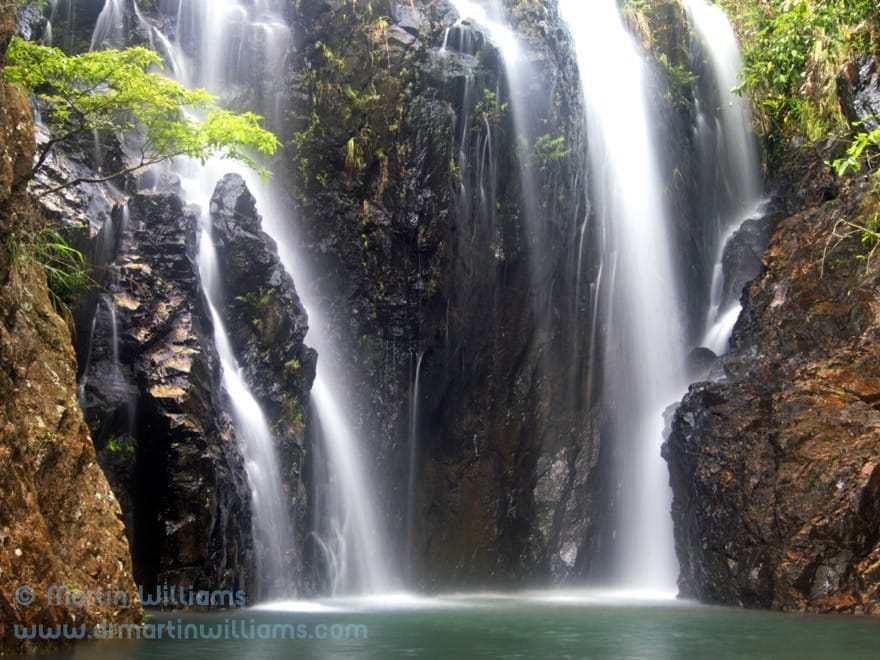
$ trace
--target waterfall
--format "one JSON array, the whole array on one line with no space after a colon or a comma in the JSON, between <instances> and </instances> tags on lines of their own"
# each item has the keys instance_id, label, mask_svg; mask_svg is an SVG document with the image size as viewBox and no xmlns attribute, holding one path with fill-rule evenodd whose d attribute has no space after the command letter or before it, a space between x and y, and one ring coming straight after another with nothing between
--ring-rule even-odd
<instances>
[{"instance_id":1,"label":"waterfall","mask_svg":"<svg viewBox=\"0 0 880 660\"><path fill-rule=\"evenodd\" d=\"M241 172L263 213L263 229L276 241L280 260L299 287L301 300L308 313L310 329L305 341L319 352L317 371L311 397L314 423L324 450L334 487L322 501L327 506L318 515L321 528L313 532L327 556L327 565L336 567L332 580L334 593L387 591L392 583L388 573L389 556L384 547L385 534L374 500L375 489L365 469L369 459L361 451L361 439L341 402L347 400L338 383L346 371L328 339L331 334L317 304L303 283L309 281L308 273L302 272L303 259L297 256L295 247L291 245L289 212L280 206L271 181L264 183L250 172ZM196 44L189 54L181 48L177 57L192 74L186 84L203 86L216 95L253 80L260 81L257 111L271 119L280 117L280 78L283 74L283 60L291 45L291 32L282 16L273 10L273 3L265 0L250 3L227 0L221 3L204 0L179 5L177 45ZM212 182L219 178L219 171L208 168L210 175L201 179ZM259 472L277 474L277 467L265 466ZM254 510L265 498L255 493Z\"/></svg>"},{"instance_id":2,"label":"waterfall","mask_svg":"<svg viewBox=\"0 0 880 660\"><path fill-rule=\"evenodd\" d=\"M574 39L585 101L590 148L591 200L603 240L602 288L605 347L603 377L610 435L604 441L614 454L612 480L613 529L604 551L611 559L607 577L619 587L673 591L677 574L670 513L671 497L666 466L660 455L663 433L663 409L680 397L685 385L682 371L684 348L676 281L673 274L670 239L657 172L645 96L646 72L614 0L563 0L559 6Z\"/></svg>"},{"instance_id":3,"label":"waterfall","mask_svg":"<svg viewBox=\"0 0 880 660\"><path fill-rule=\"evenodd\" d=\"M351 399L344 387L344 378L350 367L330 341L332 334L329 322L324 319L316 294L304 283L313 280L303 267L307 261L298 254L297 247L290 238L290 226L285 224L285 214L272 188L272 182L262 182L252 173L243 174L264 212L263 228L277 243L279 257L284 267L297 283L300 299L309 316L309 329L305 342L318 352L317 371L311 394L311 424L327 476L328 486L316 494L314 506L318 526L311 533L327 567L332 594L339 595L356 593L375 594L389 592L397 585L390 572L393 560L386 548L386 533L375 496L376 490L368 472L369 458L363 451L363 442L350 415Z\"/></svg>"},{"instance_id":4,"label":"waterfall","mask_svg":"<svg viewBox=\"0 0 880 660\"><path fill-rule=\"evenodd\" d=\"M721 9L702 0L685 0L688 16L697 38L693 46L694 56L693 68L703 73L695 86L695 98L697 110L696 142L698 146L698 170L700 174L701 211L714 257L711 299L705 322L705 332L701 344L718 354L726 352L728 340L740 311L739 292L728 285L725 293L725 275L722 264L725 247L742 222L759 212L762 190L759 153L755 138L752 134L748 100L733 91L740 83L742 60L732 27Z\"/></svg>"},{"instance_id":5,"label":"waterfall","mask_svg":"<svg viewBox=\"0 0 880 660\"><path fill-rule=\"evenodd\" d=\"M105 4L98 17L92 36L90 50L96 50L102 48L123 46L125 41L125 28L126 8L123 0L106 0Z\"/></svg>"},{"instance_id":6,"label":"waterfall","mask_svg":"<svg viewBox=\"0 0 880 660\"><path fill-rule=\"evenodd\" d=\"M574 294L579 300L585 241L598 241L603 256L587 294L591 319L584 319L583 337L598 367L585 376L603 392L602 444L611 466L606 497L610 515L607 538L601 543L609 580L617 586L665 592L673 590L676 576L667 470L660 455L666 407L680 398L686 384L683 297L673 264L674 246L658 174L648 97L650 82L644 58L624 25L616 0L560 0L560 10L573 35L583 91L589 149L589 217L572 236L576 264ZM291 212L280 204L281 194L249 172L241 171L264 216L264 229L276 241L282 264L294 278L311 321L307 342L319 352L310 419L330 486L314 498L318 517L312 535L327 565L335 594L388 591L395 586L386 530L369 467L372 463L343 379L350 368L322 311L318 294L302 283L315 281L291 236ZM724 297L724 273L720 266L725 240L759 202L760 183L745 105L730 92L741 65L732 32L720 11L699 0L687 0L689 15L702 40L698 50L711 74L695 88L698 106L697 138L708 237L717 266L704 343L714 348L725 341L737 312ZM169 62L171 72L180 82L232 98L251 98L257 111L280 125L284 62L294 37L276 2L269 0L192 0L176 4L175 34L170 39L135 10L137 23ZM270 596L287 595L296 580L288 566L290 552L305 539L293 539L272 433L240 370L216 304L222 293L209 219L203 216L198 260L235 427L253 493L252 508L260 579ZM479 23L501 54L506 73L495 93L509 96L510 127L531 148L541 131L532 116L537 105L525 83L528 60L498 1L450 0L461 19ZM457 200L461 218L495 224L497 212L495 158L500 142L491 121L462 114L458 169L469 172ZM553 297L537 278L558 255L544 254L535 183L521 158L519 190L528 241L528 254L536 327L554 322L538 308ZM408 549L413 543L419 448L419 392L424 352L413 356L409 419L409 468L404 532ZM211 160L206 166L190 162L177 163L189 201L207 209L215 181L235 166ZM123 30L122 2L107 0L91 44L112 43ZM465 102L475 107L477 82L468 78L463 93ZM477 137L467 138L474 120L487 124ZM483 237L472 223L469 238ZM493 243L497 259L504 246Z\"/></svg>"},{"instance_id":7,"label":"waterfall","mask_svg":"<svg viewBox=\"0 0 880 660\"><path fill-rule=\"evenodd\" d=\"M412 558L413 544L414 522L416 512L417 496L417 480L418 458L420 447L419 429L420 417L419 403L420 399L420 384L422 365L426 353L422 350L415 361L415 368L410 391L409 447L406 523L406 539L407 555Z\"/></svg>"},{"instance_id":8,"label":"waterfall","mask_svg":"<svg viewBox=\"0 0 880 660\"><path fill-rule=\"evenodd\" d=\"M266 117L270 127L281 125L284 63L292 44L292 33L280 9L284 4L270 0L193 0L178 3L172 39L144 18L136 2L133 17L140 33L166 59L168 74L189 87L202 87L221 98L236 97L244 88L255 91L252 110ZM312 396L314 422L328 462L327 470L334 485L328 497L321 498L320 529L314 531L333 574L333 593L387 591L392 582L388 575L389 556L384 547L385 532L373 500L375 490L365 468L369 458L360 454L361 439L341 402L348 399L337 383L345 370L326 338L331 334L307 288L300 286L303 305L308 311L311 330L305 341L318 350L320 356ZM252 511L260 598L291 596L297 576L291 575L290 556L296 542L291 529L272 432L237 363L216 303L222 292L209 216L203 213L198 256L199 271L213 323L224 387L230 396L232 417L252 491ZM274 201L279 198L272 186L236 164L212 159L204 165L180 159L175 163L189 202L207 210L215 182L232 169L244 177L262 212L264 229L276 242L283 265L299 284L309 280L307 273L297 272L303 262L291 244L289 211ZM125 45L126 2L106 0L92 36L92 48Z\"/></svg>"},{"instance_id":9,"label":"waterfall","mask_svg":"<svg viewBox=\"0 0 880 660\"><path fill-rule=\"evenodd\" d=\"M363 470L364 458L359 450L358 437L352 433L352 425L338 402L341 398L328 387L326 373L324 378L316 378L312 392L312 398L320 426L321 434L335 480L333 492L326 514L327 524L333 535L322 534L325 550L331 553L330 563L339 566L339 571L333 578L333 592L338 595L355 591L372 594L388 591L392 583L388 570L388 557L384 549L384 533L379 523L373 502L373 491Z\"/></svg>"},{"instance_id":10,"label":"waterfall","mask_svg":"<svg viewBox=\"0 0 880 660\"><path fill-rule=\"evenodd\" d=\"M243 168L214 160L204 164L182 161L175 164L182 177L188 201L204 209L197 259L199 272L213 324L215 342L222 371L223 385L229 396L232 418L252 493L251 504L257 575L257 596L262 598L289 595L294 587L290 556L294 545L280 469L274 446L275 439L260 405L251 392L236 359L216 302L221 296L222 279L212 238L210 216L207 212L215 183L228 171ZM231 85L249 80L251 63L244 58L244 45L263 44L264 39L249 38L265 36L265 24L277 25L284 22L259 2L255 6L230 0L222 2L202 0L180 4L188 6L196 20L179 27L175 40L170 40L146 22L137 10L136 18L152 42L161 44L164 57L172 63L171 72L183 84L203 87L218 95L228 92ZM93 33L92 47L100 47L124 37L121 33L125 18L123 2L107 0ZM264 65L278 74L281 70L281 58L289 43L276 40L264 40L270 50L262 54ZM185 49L193 40L203 46L198 53ZM264 84L271 85L276 78L268 77Z\"/></svg>"},{"instance_id":11,"label":"waterfall","mask_svg":"<svg viewBox=\"0 0 880 660\"><path fill-rule=\"evenodd\" d=\"M526 239L529 245L528 254L531 285L539 292L532 296L537 325L543 329L550 321L549 302L551 298L545 286L550 277L544 272L555 259L547 259L545 243L548 222L546 210L542 210L536 179L527 154L535 148L541 132L534 109L544 100L536 100L526 81L531 77L530 63L518 36L508 24L503 3L498 0L489 0L482 5L469 0L449 0L459 14L458 24L468 20L480 26L500 52L509 102L502 100L500 90L496 90L494 101L496 108L507 107L522 157L518 158L518 171ZM493 218L495 200L486 195L482 186L484 182L481 177L481 212L478 218ZM465 131L462 135L459 168L464 171L467 167L465 149L468 126L463 122ZM486 121L486 154L491 158L491 125ZM479 100L465 93L464 102L468 104L474 101L486 103L487 99ZM461 111L466 115L470 109L467 105ZM464 47L462 51L472 53L472 49Z\"/></svg>"}]
</instances>

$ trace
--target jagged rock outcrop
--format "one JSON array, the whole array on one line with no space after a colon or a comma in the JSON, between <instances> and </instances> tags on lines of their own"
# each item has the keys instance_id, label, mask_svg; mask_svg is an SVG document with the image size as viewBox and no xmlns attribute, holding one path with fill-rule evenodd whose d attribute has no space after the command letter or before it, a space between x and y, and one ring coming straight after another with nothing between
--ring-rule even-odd
<instances>
[{"instance_id":1,"label":"jagged rock outcrop","mask_svg":"<svg viewBox=\"0 0 880 660\"><path fill-rule=\"evenodd\" d=\"M250 512L250 490L230 413L230 401L223 387L212 322L196 260L201 213L210 213L221 275L214 295L249 386L271 421L285 471L291 514L301 538L304 534L307 499L301 469L303 463L303 412L314 375L315 353L302 344L308 321L289 276L282 270L272 241L262 232L254 201L240 177L231 175L219 183L209 210L187 207L174 192L142 192L134 195L93 240L95 253L110 259L101 265L106 291L95 294L82 312L81 385L83 403L103 464L123 504L134 553L136 575L148 590L164 584L205 589L243 590L256 599L260 592L253 573L255 559ZM292 564L301 560L295 549L290 549Z\"/></svg>"},{"instance_id":2,"label":"jagged rock outcrop","mask_svg":"<svg viewBox=\"0 0 880 660\"><path fill-rule=\"evenodd\" d=\"M719 360L711 380L693 385L676 412L664 454L670 466L677 551L681 565L680 593L706 602L790 610L880 612L880 352L880 309L877 304L878 277L875 262L863 259L867 248L859 231L846 223L869 223L878 211L871 181L861 178L845 180L834 198L824 154L808 148L788 159L792 166L779 180L804 182L797 188L782 188L783 208L798 211L780 221L763 259L763 272L743 292L744 309L732 336L730 353Z\"/></svg>"},{"instance_id":3,"label":"jagged rock outcrop","mask_svg":"<svg viewBox=\"0 0 880 660\"><path fill-rule=\"evenodd\" d=\"M50 303L45 273L34 259L33 246L40 222L25 191L34 156L33 113L23 92L0 82L0 212L3 218L0 235L0 307L3 311L0 326L0 654L65 645L69 640L48 641L45 636L25 641L16 626L42 625L52 635L56 624L68 625L70 631L87 633L99 623L136 623L142 618L119 506L95 458L95 452L76 400L75 363L69 328ZM0 3L0 53L12 33L14 3ZM106 602L66 600L64 593L96 593L109 587L126 595Z\"/></svg>"},{"instance_id":4,"label":"jagged rock outcrop","mask_svg":"<svg viewBox=\"0 0 880 660\"><path fill-rule=\"evenodd\" d=\"M263 407L276 441L285 482L289 491L288 507L299 549L308 532L308 496L303 473L306 458L305 441L305 415L316 367L316 352L303 344L308 327L308 319L290 276L282 266L273 240L262 231L255 200L240 175L227 175L218 183L211 200L210 210L213 235L217 251L220 280L220 312L227 325L234 351L254 395ZM303 575L302 555L293 547L289 561L296 575Z\"/></svg>"},{"instance_id":5,"label":"jagged rock outcrop","mask_svg":"<svg viewBox=\"0 0 880 660\"><path fill-rule=\"evenodd\" d=\"M210 590L248 590L251 586L252 549L248 484L228 414L228 403L219 383L219 368L213 338L213 327L202 294L195 258L198 230L197 210L185 209L182 200L172 193L137 193L94 240L96 245L113 258L102 266L108 292L95 295L81 322L82 401L102 462L124 507L138 581L148 590L164 584Z\"/></svg>"},{"instance_id":6,"label":"jagged rock outcrop","mask_svg":"<svg viewBox=\"0 0 880 660\"><path fill-rule=\"evenodd\" d=\"M372 2L372 7L306 0L299 5L303 37L295 63L295 188L312 272L325 274L312 284L329 315L327 331L341 354L361 439L369 444L370 472L380 475L376 500L387 503L386 526L422 586L514 584L534 579L562 579L585 571L585 547L593 520L597 445L593 436L583 330L589 321L589 265L577 274L577 247L584 244L584 264L591 264L591 238L579 239L588 208L577 160L583 157L577 75L555 6L509 3L526 49L514 89L496 47L478 25L457 22L459 16L448 2ZM529 120L517 125L514 112Z\"/></svg>"}]
</instances>

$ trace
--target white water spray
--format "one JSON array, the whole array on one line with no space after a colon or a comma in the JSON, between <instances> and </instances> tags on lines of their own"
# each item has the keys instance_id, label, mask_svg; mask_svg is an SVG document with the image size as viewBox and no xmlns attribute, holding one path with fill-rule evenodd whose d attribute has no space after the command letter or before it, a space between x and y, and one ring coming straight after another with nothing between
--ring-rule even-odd
<instances>
[{"instance_id":1,"label":"white water spray","mask_svg":"<svg viewBox=\"0 0 880 660\"><path fill-rule=\"evenodd\" d=\"M236 360L225 327L214 303L221 281L215 248L211 234L210 216L206 213L202 218L202 227L199 249L199 271L214 327L214 338L223 373L223 383L232 406L233 421L242 452L252 492L251 508L254 519L254 536L257 571L266 596L282 596L293 588L293 575L286 554L293 549L284 489L280 479L280 470L274 447L274 438L261 408L251 392Z\"/></svg>"},{"instance_id":2,"label":"white water spray","mask_svg":"<svg viewBox=\"0 0 880 660\"><path fill-rule=\"evenodd\" d=\"M305 342L318 351L317 373L311 397L336 489L330 496L333 520L327 522L332 537L318 539L334 575L334 592L343 593L357 591L372 593L388 591L393 583L389 572L390 558L385 548L386 533L375 504L375 489L365 469L369 462L363 454L362 442L342 402L347 400L339 384L347 369L337 362L336 353L328 340L332 333L320 314L320 307L303 284L311 280L302 269L305 260L299 257L291 244L289 211L278 204L272 181L265 183L250 171L241 171L263 214L263 230L275 240L281 262L299 286L298 293L308 313L310 329ZM194 72L188 84L200 84L216 94L255 77L261 82L262 97L260 111L271 116L279 107L281 85L277 81L283 70L283 60L290 47L291 33L283 18L273 11L271 1L258 0L252 5L232 0L214 2L203 1L181 4L178 20L179 31L199 45L193 61L186 63L185 69ZM261 57L253 58L253 43L260 44ZM207 176L207 181L215 181L221 172L214 171ZM266 499L256 494L254 502L255 507ZM278 472L269 466L265 473ZM182 51L177 59L186 61Z\"/></svg>"},{"instance_id":3,"label":"white water spray","mask_svg":"<svg viewBox=\"0 0 880 660\"><path fill-rule=\"evenodd\" d=\"M704 219L705 223L712 222L716 244L716 254L710 302L705 325L706 329L701 344L717 354L725 354L732 330L742 308L738 299L723 300L724 280L722 259L727 242L742 222L760 213L762 189L759 154L756 142L752 133L748 99L733 91L740 83L742 60L734 32L724 12L718 7L701 0L685 0L689 18L699 41L696 46L706 59L714 88L706 100L697 95L698 119L696 136L701 160L698 167L713 174L709 184L715 191L714 217Z\"/></svg>"},{"instance_id":4,"label":"white water spray","mask_svg":"<svg viewBox=\"0 0 880 660\"><path fill-rule=\"evenodd\" d=\"M603 265L606 332L605 383L608 390L613 436L605 440L616 454L614 473L616 490L613 541L615 558L610 577L616 586L642 590L674 590L677 573L670 513L671 497L666 466L660 455L664 427L663 410L680 396L684 388L682 329L671 256L672 248L657 174L644 92L646 85L644 68L614 0L563 0L559 5L575 42L588 119L593 211L601 224L607 265Z\"/></svg>"},{"instance_id":5,"label":"white water spray","mask_svg":"<svg viewBox=\"0 0 880 660\"><path fill-rule=\"evenodd\" d=\"M269 182L264 184L252 172L245 175L249 188L265 210L263 229L276 241L280 260L287 271L299 285L298 294L309 315L309 331L304 341L318 352L316 377L311 392L311 400L320 443L325 450L332 488L320 509L327 517L323 530L315 530L313 534L325 557L329 570L334 595L389 593L399 586L392 576L393 559L386 547L387 532L376 499L377 490L367 469L370 462L364 451L364 442L351 418L348 406L341 405L350 399L344 389L344 376L350 369L330 341L333 334L329 323L321 313L321 307L312 290L302 284L311 281L310 273L304 270L306 259L300 256L292 240L288 214L280 206Z\"/></svg>"}]
</instances>

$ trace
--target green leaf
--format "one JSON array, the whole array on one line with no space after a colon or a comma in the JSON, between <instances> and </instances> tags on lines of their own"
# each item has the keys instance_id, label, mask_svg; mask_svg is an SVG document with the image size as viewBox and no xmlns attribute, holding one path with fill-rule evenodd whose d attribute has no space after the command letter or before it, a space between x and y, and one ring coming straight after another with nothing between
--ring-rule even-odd
<instances>
[{"instance_id":1,"label":"green leaf","mask_svg":"<svg viewBox=\"0 0 880 660\"><path fill-rule=\"evenodd\" d=\"M54 134L53 140L40 156L35 171L45 160L49 151L86 132L103 131L119 133L138 130L141 138L139 163L104 178L111 178L181 154L204 162L213 155L235 160L266 176L270 173L257 160L275 153L280 144L273 134L261 127L262 118L252 113L233 113L219 107L215 98L204 89L190 89L160 73L162 62L157 52L141 47L96 51L69 56L60 50L13 37L7 53L6 80L20 85L45 105L43 118Z\"/></svg>"}]
</instances>

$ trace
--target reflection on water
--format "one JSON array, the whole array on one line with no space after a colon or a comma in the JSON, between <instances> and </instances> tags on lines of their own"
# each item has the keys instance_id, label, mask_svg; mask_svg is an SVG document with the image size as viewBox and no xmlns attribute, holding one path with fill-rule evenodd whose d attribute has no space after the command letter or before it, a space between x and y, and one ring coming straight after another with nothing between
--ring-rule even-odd
<instances>
[{"instance_id":1,"label":"reflection on water","mask_svg":"<svg viewBox=\"0 0 880 660\"><path fill-rule=\"evenodd\" d=\"M670 658L876 658L880 637L880 619L869 617L783 614L701 606L683 601L659 600L659 595L603 592L556 591L519 594L456 594L432 598L403 594L349 599L269 604L253 609L206 613L164 613L151 616L152 632L163 631L162 639L82 644L74 653L52 657L110 660L196 658L392 658ZM190 639L167 639L188 634Z\"/></svg>"}]
</instances>

